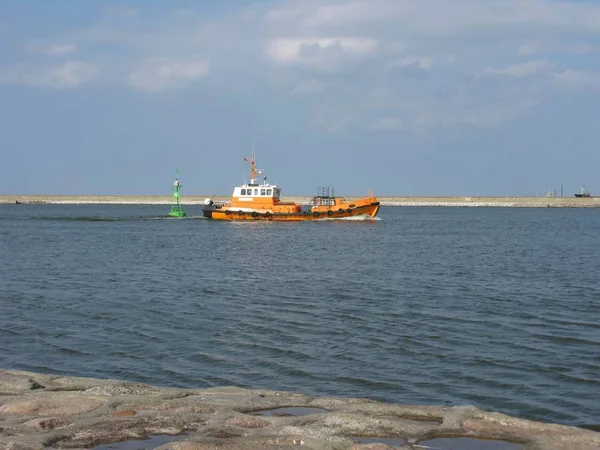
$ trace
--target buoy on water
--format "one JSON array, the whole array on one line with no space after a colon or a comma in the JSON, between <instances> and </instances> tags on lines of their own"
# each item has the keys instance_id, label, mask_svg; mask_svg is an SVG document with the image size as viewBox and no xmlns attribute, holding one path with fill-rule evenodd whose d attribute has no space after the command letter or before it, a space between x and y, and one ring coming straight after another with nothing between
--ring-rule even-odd
<instances>
[{"instance_id":1,"label":"buoy on water","mask_svg":"<svg viewBox=\"0 0 600 450\"><path fill-rule=\"evenodd\" d=\"M170 212L168 214L169 216L174 217L185 217L186 214L182 207L180 203L180 193L181 185L179 181L180 169L177 169L177 177L173 184L173 201Z\"/></svg>"}]
</instances>

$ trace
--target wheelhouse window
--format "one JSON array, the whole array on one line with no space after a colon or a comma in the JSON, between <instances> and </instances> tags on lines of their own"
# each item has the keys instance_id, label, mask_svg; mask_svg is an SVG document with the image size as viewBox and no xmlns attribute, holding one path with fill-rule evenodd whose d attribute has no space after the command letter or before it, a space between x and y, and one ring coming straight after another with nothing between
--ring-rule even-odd
<instances>
[{"instance_id":1,"label":"wheelhouse window","mask_svg":"<svg viewBox=\"0 0 600 450\"><path fill-rule=\"evenodd\" d=\"M254 195L258 195L258 189L254 189Z\"/></svg>"},{"instance_id":2,"label":"wheelhouse window","mask_svg":"<svg viewBox=\"0 0 600 450\"><path fill-rule=\"evenodd\" d=\"M272 195L272 189L267 189L267 195L270 196Z\"/></svg>"},{"instance_id":3,"label":"wheelhouse window","mask_svg":"<svg viewBox=\"0 0 600 450\"><path fill-rule=\"evenodd\" d=\"M241 189L241 195L246 195L246 189Z\"/></svg>"},{"instance_id":4,"label":"wheelhouse window","mask_svg":"<svg viewBox=\"0 0 600 450\"><path fill-rule=\"evenodd\" d=\"M261 189L261 191L260 195L263 196L265 195L266 191L265 189Z\"/></svg>"}]
</instances>

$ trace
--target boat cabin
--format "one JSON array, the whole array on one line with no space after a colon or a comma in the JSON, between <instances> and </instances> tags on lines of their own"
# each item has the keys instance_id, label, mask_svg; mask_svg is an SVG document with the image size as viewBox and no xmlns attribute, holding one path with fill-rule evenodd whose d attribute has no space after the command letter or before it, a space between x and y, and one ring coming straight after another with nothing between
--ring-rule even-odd
<instances>
[{"instance_id":1,"label":"boat cabin","mask_svg":"<svg viewBox=\"0 0 600 450\"><path fill-rule=\"evenodd\" d=\"M271 198L275 201L279 201L281 189L275 185L265 184L261 185L255 184L245 184L239 187L235 187L233 193L232 197L236 198L240 201L252 201L256 198L263 200L267 198Z\"/></svg>"},{"instance_id":2,"label":"boat cabin","mask_svg":"<svg viewBox=\"0 0 600 450\"><path fill-rule=\"evenodd\" d=\"M296 212L296 205L292 202L282 202L280 199L281 190L278 186L265 183L261 185L256 184L251 182L251 183L236 187L234 189L230 204L230 208L242 208L242 210L249 208L261 210L266 209L272 210L273 207L282 207L281 211L290 212Z\"/></svg>"}]
</instances>

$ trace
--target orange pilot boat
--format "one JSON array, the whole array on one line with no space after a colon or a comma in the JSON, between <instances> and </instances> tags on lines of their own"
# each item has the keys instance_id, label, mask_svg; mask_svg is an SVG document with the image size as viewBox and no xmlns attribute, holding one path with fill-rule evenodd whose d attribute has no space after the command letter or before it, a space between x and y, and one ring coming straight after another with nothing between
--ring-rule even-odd
<instances>
[{"instance_id":1,"label":"orange pilot boat","mask_svg":"<svg viewBox=\"0 0 600 450\"><path fill-rule=\"evenodd\" d=\"M347 201L342 197L335 197L332 189L321 187L317 190L317 195L306 205L290 202L280 201L281 188L276 185L268 184L265 177L262 184L256 183L257 175L263 174L261 170L256 169L254 153L250 159L250 182L234 188L231 200L223 203L215 201L211 198L205 199L203 205L203 216L210 219L239 221L244 220L293 221L302 221L328 219L340 219L354 217L375 218L380 208L380 202L373 196L365 197L357 200Z\"/></svg>"}]
</instances>

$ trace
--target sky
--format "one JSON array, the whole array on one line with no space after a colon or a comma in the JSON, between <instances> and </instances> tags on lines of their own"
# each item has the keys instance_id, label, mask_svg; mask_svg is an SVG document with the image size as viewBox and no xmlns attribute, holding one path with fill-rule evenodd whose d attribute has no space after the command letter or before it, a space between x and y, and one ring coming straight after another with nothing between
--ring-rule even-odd
<instances>
[{"instance_id":1,"label":"sky","mask_svg":"<svg viewBox=\"0 0 600 450\"><path fill-rule=\"evenodd\" d=\"M91 0L0 0L0 194L168 195L177 169L181 168L182 195L228 195L249 176L245 159L254 148L258 167L288 195L313 195L321 185L334 187L338 195L421 196L437 195L478 196L541 196L552 190L570 197L583 186L600 196L600 1L532 0L229 0L225 1Z\"/></svg>"}]
</instances>

